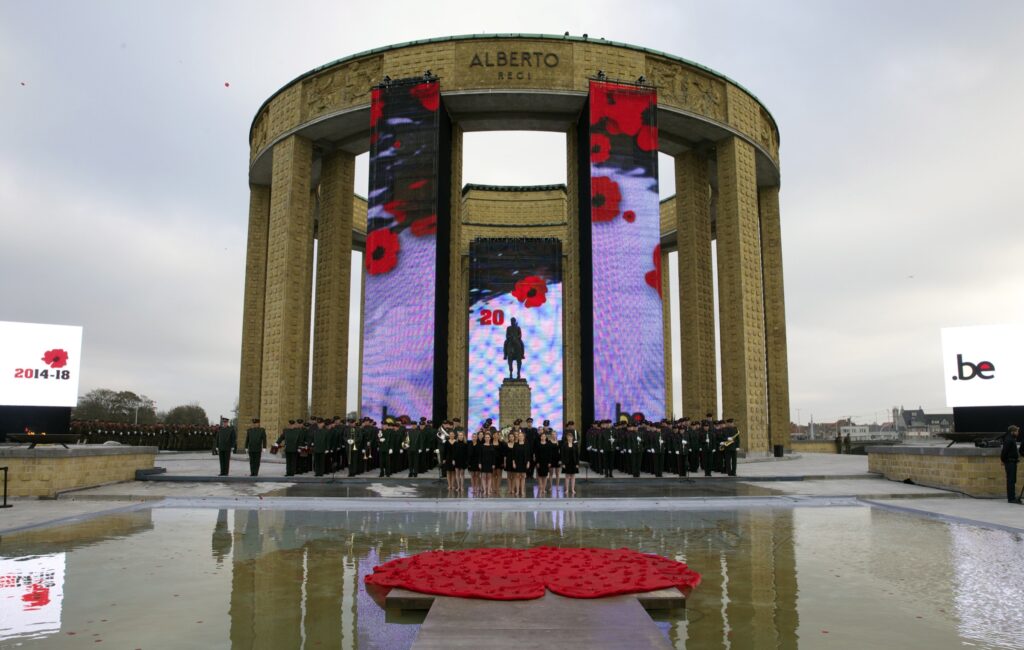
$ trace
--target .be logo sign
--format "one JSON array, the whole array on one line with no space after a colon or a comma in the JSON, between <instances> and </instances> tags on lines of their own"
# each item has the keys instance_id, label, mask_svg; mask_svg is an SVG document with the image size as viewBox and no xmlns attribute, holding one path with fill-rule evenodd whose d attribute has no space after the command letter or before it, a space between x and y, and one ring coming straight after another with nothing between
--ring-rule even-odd
<instances>
[{"instance_id":1,"label":".be logo sign","mask_svg":"<svg viewBox=\"0 0 1024 650\"><path fill-rule=\"evenodd\" d=\"M982 361L975 363L964 361L961 354L957 354L957 374L951 378L954 380L969 380L977 377L981 379L986 380L994 378L995 367L993 363L989 361Z\"/></svg>"}]
</instances>

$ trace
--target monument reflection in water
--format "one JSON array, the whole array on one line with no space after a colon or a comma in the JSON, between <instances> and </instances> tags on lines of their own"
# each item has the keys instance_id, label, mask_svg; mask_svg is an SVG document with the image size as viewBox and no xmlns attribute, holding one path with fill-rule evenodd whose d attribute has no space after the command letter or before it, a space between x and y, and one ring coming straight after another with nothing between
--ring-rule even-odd
<instances>
[{"instance_id":1,"label":"monument reflection in water","mask_svg":"<svg viewBox=\"0 0 1024 650\"><path fill-rule=\"evenodd\" d=\"M277 509L297 502L268 502L264 510L221 510L159 507L91 518L77 523L0 537L0 560L31 570L43 558L64 557L61 611L32 626L6 603L0 610L0 647L61 649L101 641L104 647L367 648L408 648L415 640L421 618L393 621L366 593L362 580L374 566L392 558L428 550L482 547L587 546L635 549L685 561L704 576L685 608L654 616L675 648L794 648L827 642L830 647L1024 648L1024 566L993 560L1024 555L1024 542L1018 534L923 519L864 506L635 511L546 510L514 512L306 511Z\"/></svg>"},{"instance_id":2,"label":"monument reflection in water","mask_svg":"<svg viewBox=\"0 0 1024 650\"><path fill-rule=\"evenodd\" d=\"M683 560L702 571L703 581L686 609L659 615L658 621L674 645L704 647L733 643L746 647L767 643L774 647L797 647L797 588L791 510L720 513L647 513L654 516L637 520L637 513L556 511L552 512L324 513L236 510L232 537L224 536L225 523L218 523L214 535L214 555L232 554L231 640L234 647L330 647L342 639L342 647L408 647L418 631L418 625L385 623L385 613L368 596L361 582L374 566L392 558L429 550L483 547L584 546L627 547Z\"/></svg>"}]
</instances>

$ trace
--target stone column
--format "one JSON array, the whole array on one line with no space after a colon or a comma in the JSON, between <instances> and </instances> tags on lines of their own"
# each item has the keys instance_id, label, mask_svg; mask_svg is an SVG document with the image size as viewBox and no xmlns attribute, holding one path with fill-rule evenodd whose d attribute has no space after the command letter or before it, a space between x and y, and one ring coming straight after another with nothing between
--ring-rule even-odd
<instances>
[{"instance_id":1,"label":"stone column","mask_svg":"<svg viewBox=\"0 0 1024 650\"><path fill-rule=\"evenodd\" d=\"M322 415L317 413L309 413L310 401L310 359L313 299L313 272L315 260L313 241L316 235L316 229L315 225L318 221L319 209L319 202L317 190L310 190L309 201L310 214L309 221L310 234L309 232L310 253L305 263L304 273L305 287L304 292L309 298L304 316L305 320L303 328L304 339L301 348L306 351L303 359L301 373L302 383L300 391L302 398L302 407L299 417L305 417L309 415Z\"/></svg>"},{"instance_id":2,"label":"stone column","mask_svg":"<svg viewBox=\"0 0 1024 650\"><path fill-rule=\"evenodd\" d=\"M702 153L690 151L675 157L676 185L676 229L677 233L679 309L681 340L681 371L683 414L691 418L701 418L707 413L717 413L717 356L714 323L714 292L712 258L711 191L708 176L708 161Z\"/></svg>"},{"instance_id":3,"label":"stone column","mask_svg":"<svg viewBox=\"0 0 1024 650\"><path fill-rule=\"evenodd\" d=\"M313 350L313 382L312 405L314 414L326 417L338 416L345 417L346 411L349 334L349 301L351 273L354 178L354 155L337 150L323 158L320 187L315 312Z\"/></svg>"},{"instance_id":4,"label":"stone column","mask_svg":"<svg viewBox=\"0 0 1024 650\"><path fill-rule=\"evenodd\" d=\"M468 339L468 286L463 271L463 250L468 246L463 242L462 215L462 187L463 131L460 125L452 123L451 136L451 207L449 284L448 307L448 382L447 417L452 418L459 417L466 425L467 411ZM443 295L435 298L441 300Z\"/></svg>"},{"instance_id":5,"label":"stone column","mask_svg":"<svg viewBox=\"0 0 1024 650\"><path fill-rule=\"evenodd\" d=\"M563 381L564 411L563 422L573 421L580 431L583 427L581 406L582 396L581 363L581 349L579 328L581 303L579 269L579 236L578 158L579 152L578 133L576 128L570 128L566 134L566 160L567 164L566 201L566 240L563 252Z\"/></svg>"},{"instance_id":6,"label":"stone column","mask_svg":"<svg viewBox=\"0 0 1024 650\"><path fill-rule=\"evenodd\" d=\"M243 306L242 343L240 370L240 382L238 402L238 447L244 442L244 433L253 418L261 416L260 410L263 351L268 235L270 208L270 187L250 184L250 199L245 282Z\"/></svg>"},{"instance_id":7,"label":"stone column","mask_svg":"<svg viewBox=\"0 0 1024 650\"><path fill-rule=\"evenodd\" d=\"M661 249L661 290L663 318L664 364L665 388L665 410L666 418L673 418L678 417L673 411L673 382L671 321L669 255L666 249Z\"/></svg>"},{"instance_id":8,"label":"stone column","mask_svg":"<svg viewBox=\"0 0 1024 650\"><path fill-rule=\"evenodd\" d=\"M306 397L300 393L304 384L302 372L308 362L308 348L304 347L309 332L303 332L310 310L310 293L307 289L306 271L312 252L312 222L309 204L312 160L311 142L299 136L290 136L274 145L270 209L261 390L261 411L263 423L270 436L276 436L289 418L302 417L306 409Z\"/></svg>"},{"instance_id":9,"label":"stone column","mask_svg":"<svg viewBox=\"0 0 1024 650\"><path fill-rule=\"evenodd\" d=\"M744 140L733 136L717 143L718 204L717 221L717 256L723 384L723 418L735 418L744 448L754 455L768 454L766 365L760 231L754 147Z\"/></svg>"},{"instance_id":10,"label":"stone column","mask_svg":"<svg viewBox=\"0 0 1024 650\"><path fill-rule=\"evenodd\" d=\"M787 347L779 201L779 186L760 188L759 193L759 202L761 225L762 268L764 289L765 327L765 344L767 357L768 423L772 445L782 444L786 449L790 448L790 412Z\"/></svg>"}]
</instances>

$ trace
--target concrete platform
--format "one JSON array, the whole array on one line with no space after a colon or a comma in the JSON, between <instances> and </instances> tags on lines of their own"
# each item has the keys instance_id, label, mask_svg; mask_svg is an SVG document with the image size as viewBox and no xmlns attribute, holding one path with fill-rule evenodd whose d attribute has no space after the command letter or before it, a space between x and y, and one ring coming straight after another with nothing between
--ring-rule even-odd
<instances>
[{"instance_id":1,"label":"concrete platform","mask_svg":"<svg viewBox=\"0 0 1024 650\"><path fill-rule=\"evenodd\" d=\"M385 606L386 610L417 611L425 611L431 608L437 596L397 588L391 590L385 598ZM680 608L685 608L686 598L677 588L668 588L633 595L646 610L660 610Z\"/></svg>"},{"instance_id":2,"label":"concrete platform","mask_svg":"<svg viewBox=\"0 0 1024 650\"><path fill-rule=\"evenodd\" d=\"M452 650L466 648L478 648L518 650L562 648L615 649L668 649L672 647L645 610L637 596L633 595L594 599L575 599L562 597L548 592L540 599L524 601L496 601L442 597L436 597L413 645L413 650Z\"/></svg>"}]
</instances>

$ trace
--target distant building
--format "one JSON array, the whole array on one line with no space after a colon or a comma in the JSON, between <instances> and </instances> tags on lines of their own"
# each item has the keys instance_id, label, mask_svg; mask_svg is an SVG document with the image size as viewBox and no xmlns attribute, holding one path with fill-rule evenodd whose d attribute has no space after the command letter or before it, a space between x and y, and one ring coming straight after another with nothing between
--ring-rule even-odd
<instances>
[{"instance_id":1,"label":"distant building","mask_svg":"<svg viewBox=\"0 0 1024 650\"><path fill-rule=\"evenodd\" d=\"M848 424L839 427L840 435L844 437L849 436L852 443L859 442L885 440L892 439L892 434L889 432L883 432L878 425L860 425Z\"/></svg>"},{"instance_id":2,"label":"distant building","mask_svg":"<svg viewBox=\"0 0 1024 650\"><path fill-rule=\"evenodd\" d=\"M943 433L949 433L953 431L953 415L949 413L927 413L920 407L916 409L905 409L901 407L893 407L893 421L901 434L907 439L933 437Z\"/></svg>"}]
</instances>

